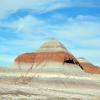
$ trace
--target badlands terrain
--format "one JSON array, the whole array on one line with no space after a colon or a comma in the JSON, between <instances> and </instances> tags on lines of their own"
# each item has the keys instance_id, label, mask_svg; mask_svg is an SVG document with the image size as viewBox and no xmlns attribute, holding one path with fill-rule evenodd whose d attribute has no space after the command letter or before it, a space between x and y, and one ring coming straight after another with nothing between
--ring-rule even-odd
<instances>
[{"instance_id":1,"label":"badlands terrain","mask_svg":"<svg viewBox=\"0 0 100 100\"><path fill-rule=\"evenodd\" d=\"M78 68L77 67L76 65L72 65L70 64L67 66L66 64L63 66L57 63L55 64L50 63L50 64L46 65L49 67L47 68L46 66L42 68L39 65L37 69L34 69L29 72L25 71L20 71L16 69L7 69L2 68L0 74L0 100L100 100L100 75L96 74L88 74ZM54 65L56 66L51 66ZM53 71L52 69L53 67Z\"/></svg>"},{"instance_id":2,"label":"badlands terrain","mask_svg":"<svg viewBox=\"0 0 100 100\"><path fill-rule=\"evenodd\" d=\"M40 49L35 52L27 53L22 54L16 57L15 62L16 63L15 67L9 69L5 68L6 69L2 68L0 70L0 100L100 100L100 68L83 59L84 58L78 59L65 48L62 43L57 40L53 39L51 39L43 44L40 48Z\"/></svg>"}]
</instances>

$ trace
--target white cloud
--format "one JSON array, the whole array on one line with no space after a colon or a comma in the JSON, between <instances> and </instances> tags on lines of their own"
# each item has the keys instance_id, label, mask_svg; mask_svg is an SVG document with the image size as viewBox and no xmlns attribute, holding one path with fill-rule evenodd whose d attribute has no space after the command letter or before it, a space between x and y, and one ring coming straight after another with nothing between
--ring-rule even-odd
<instances>
[{"instance_id":1,"label":"white cloud","mask_svg":"<svg viewBox=\"0 0 100 100\"><path fill-rule=\"evenodd\" d=\"M58 25L53 31L55 31L52 33L58 33L56 34L61 35L65 37L66 38L73 39L71 40L78 41L80 40L92 38L99 35L100 33L100 27L99 29L100 25L100 19L98 17L88 16L79 15L75 17L70 17L65 19L68 19L64 22L66 23L62 25ZM91 20L88 20L89 19Z\"/></svg>"},{"instance_id":2,"label":"white cloud","mask_svg":"<svg viewBox=\"0 0 100 100\"><path fill-rule=\"evenodd\" d=\"M61 2L60 0L56 1L58 0L21 0L23 1L19 0L15 0L13 1L7 0L2 0L4 1L0 1L0 18L2 18L12 13L18 11L16 10L25 9L30 9L34 12L38 13L42 13L54 10L62 7L66 6L65 1Z\"/></svg>"},{"instance_id":3,"label":"white cloud","mask_svg":"<svg viewBox=\"0 0 100 100\"><path fill-rule=\"evenodd\" d=\"M100 32L100 21L98 17L88 16L78 15L80 16L75 17L71 17L67 18L67 21L65 18L65 23L63 25L59 25L59 23L58 21L58 25L53 25L53 21L52 19L52 24L48 22L51 22L47 20L41 20L33 16L29 15L28 15L26 16L25 17L18 20L12 23L11 23L10 27L16 29L16 30L21 32L24 33L29 33L27 34L33 33L33 34L37 33L46 34L47 32L48 36L50 32L50 34L54 34L58 33L57 34L66 36L72 38L76 38L77 40L77 36L81 38L86 38L87 36L87 38L95 36L99 34Z\"/></svg>"},{"instance_id":4,"label":"white cloud","mask_svg":"<svg viewBox=\"0 0 100 100\"><path fill-rule=\"evenodd\" d=\"M37 18L30 15L27 16L26 16L23 18L19 19L19 20L12 23L10 27L15 29L15 30L20 32L21 33L27 33L28 35L33 33L33 32L39 31L39 30L43 25L44 27L44 22L41 20L37 19ZM40 32L36 32L38 33Z\"/></svg>"},{"instance_id":5,"label":"white cloud","mask_svg":"<svg viewBox=\"0 0 100 100\"><path fill-rule=\"evenodd\" d=\"M80 7L82 6L85 7L99 7L100 5L100 3L98 3L98 0L97 1L95 0L96 1L92 0L91 1L85 0L87 1L83 0L79 1L81 0L3 0L1 1L0 2L0 18L2 18L6 17L10 14L16 12L17 10L24 9L30 9L33 11L31 12L39 13L43 13L51 11L57 9L65 7L78 7L76 6Z\"/></svg>"},{"instance_id":6,"label":"white cloud","mask_svg":"<svg viewBox=\"0 0 100 100\"><path fill-rule=\"evenodd\" d=\"M24 17L9 24L8 27L11 28L15 29L15 30L21 34L18 35L23 37L23 38L27 37L25 38L39 37L37 36L42 37L42 36L53 37L63 37L63 39L66 39L78 42L82 45L83 44L87 45L91 42L90 39L94 38L93 43L96 43L97 39L95 39L97 35L98 37L100 33L100 21L98 17L88 16L79 15L75 17L68 17L67 20L65 18L65 23L61 25L59 23L55 25L55 23L53 26L53 19L52 21L52 25L50 21L46 20L41 20L36 17L29 15L28 15ZM88 44L85 43L88 42ZM99 37L98 40L99 42ZM56 20L55 18L54 20ZM81 39L81 43L80 41Z\"/></svg>"}]
</instances>

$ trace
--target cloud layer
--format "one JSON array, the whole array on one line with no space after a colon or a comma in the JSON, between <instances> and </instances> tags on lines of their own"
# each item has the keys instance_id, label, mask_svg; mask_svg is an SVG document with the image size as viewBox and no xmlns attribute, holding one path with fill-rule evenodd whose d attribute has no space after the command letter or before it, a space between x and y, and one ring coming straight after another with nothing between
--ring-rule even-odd
<instances>
[{"instance_id":1,"label":"cloud layer","mask_svg":"<svg viewBox=\"0 0 100 100\"><path fill-rule=\"evenodd\" d=\"M31 12L38 13L36 12L41 13L43 13L51 11L62 8L63 7L99 7L100 5L100 4L99 0L80 0L82 1L78 0L22 0L24 1L18 0L11 1L7 0L4 0L0 1L0 18L3 18L16 11L22 9L30 9L33 11Z\"/></svg>"}]
</instances>

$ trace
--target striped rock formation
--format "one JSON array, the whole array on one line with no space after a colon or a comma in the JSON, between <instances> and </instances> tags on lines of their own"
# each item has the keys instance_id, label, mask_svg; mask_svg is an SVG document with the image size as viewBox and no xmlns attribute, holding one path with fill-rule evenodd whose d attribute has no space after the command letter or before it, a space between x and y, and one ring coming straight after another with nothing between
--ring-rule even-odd
<instances>
[{"instance_id":1,"label":"striped rock formation","mask_svg":"<svg viewBox=\"0 0 100 100\"><path fill-rule=\"evenodd\" d=\"M80 64L83 68L84 71L88 73L96 74L100 74L100 67L98 67L92 64L84 58L78 58L78 60Z\"/></svg>"},{"instance_id":2,"label":"striped rock formation","mask_svg":"<svg viewBox=\"0 0 100 100\"><path fill-rule=\"evenodd\" d=\"M98 68L81 58L77 60L63 45L62 43L57 40L53 39L50 40L46 42L35 52L29 53L25 53L21 55L20 55L15 59L16 65L17 63L18 68L24 70L24 69L27 70L30 68L30 69L34 68L33 69L37 67L38 69L38 67L42 67L42 71L45 70L47 71L48 69L53 71L54 70L61 72L61 70L65 71L65 73L69 73L74 74L75 71L75 75L81 73L79 74L84 74L85 72L90 73L100 74L100 69ZM38 70L39 72L39 69Z\"/></svg>"},{"instance_id":3,"label":"striped rock formation","mask_svg":"<svg viewBox=\"0 0 100 100\"><path fill-rule=\"evenodd\" d=\"M49 64L52 68L52 66L56 68L55 66L61 66L65 67L64 66L68 67L68 66L72 66L72 67L69 68L72 68L73 66L77 66L75 67L77 68L81 71L82 71L82 67L81 66L75 57L64 47L62 43L54 39L52 39L48 41L43 44L36 52L32 53L26 53L19 56L15 59L15 61L17 65L20 69L27 69L33 67L33 68L37 66L37 67L43 65L44 62L45 66L49 66ZM52 71L54 69L53 67Z\"/></svg>"},{"instance_id":4,"label":"striped rock formation","mask_svg":"<svg viewBox=\"0 0 100 100\"><path fill-rule=\"evenodd\" d=\"M62 63L66 62L75 64L79 64L77 60L72 54L67 51L67 50L63 45L63 44L56 40L52 39L53 40L50 40L42 45L38 51L34 53L26 53L19 56L14 60L18 63L22 62L29 63L40 63L44 61L49 61L62 62Z\"/></svg>"}]
</instances>

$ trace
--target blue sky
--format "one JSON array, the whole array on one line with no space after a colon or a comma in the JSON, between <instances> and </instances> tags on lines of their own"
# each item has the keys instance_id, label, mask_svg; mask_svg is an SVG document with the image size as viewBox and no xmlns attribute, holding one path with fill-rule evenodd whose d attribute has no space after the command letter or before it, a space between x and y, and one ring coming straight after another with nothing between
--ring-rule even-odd
<instances>
[{"instance_id":1,"label":"blue sky","mask_svg":"<svg viewBox=\"0 0 100 100\"><path fill-rule=\"evenodd\" d=\"M28 52L33 52L37 50L41 45L44 41L46 41L51 38L55 38L61 41L70 52L74 54L75 57L83 57L87 59L94 64L100 66L100 43L100 1L98 0L0 0L0 66L9 66L14 64L14 61L15 57L23 53Z\"/></svg>"}]
</instances>

